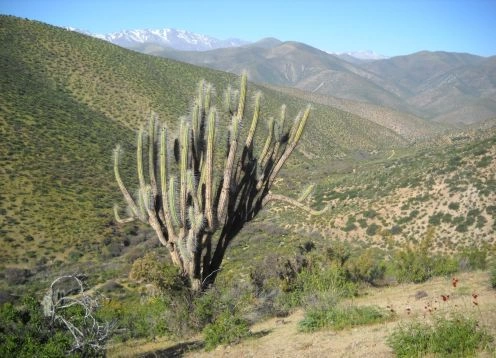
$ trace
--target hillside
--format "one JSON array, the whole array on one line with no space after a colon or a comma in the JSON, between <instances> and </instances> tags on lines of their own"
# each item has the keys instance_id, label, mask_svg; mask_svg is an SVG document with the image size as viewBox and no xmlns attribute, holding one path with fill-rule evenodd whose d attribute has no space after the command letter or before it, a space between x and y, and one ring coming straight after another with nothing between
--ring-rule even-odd
<instances>
[{"instance_id":1,"label":"hillside","mask_svg":"<svg viewBox=\"0 0 496 358\"><path fill-rule=\"evenodd\" d=\"M0 255L4 266L41 266L106 258L118 256L130 246L129 238L121 230L133 230L132 227L117 227L113 221L112 206L121 199L113 178L111 152L116 143L122 143L127 153L134 153L134 129L147 120L150 110L154 111L174 129L181 114L187 113L198 80L204 78L215 86L219 98L228 84L237 85L237 78L226 73L204 69L170 60L139 54L84 35L32 21L3 16L0 20L0 53L1 73L0 115L3 139L0 144L1 162L1 232L6 244ZM293 160L288 165L292 177L306 176L306 167L320 163L318 172L327 172L327 161L337 158L359 159L377 153L384 153L407 143L406 139L376 124L350 113L315 103L310 126ZM276 112L282 103L288 103L288 114L293 115L309 101L264 88L264 100L262 110L263 116ZM124 173L132 183L133 160L130 154L124 163ZM250 94L258 88L250 85Z\"/></svg>"},{"instance_id":2,"label":"hillside","mask_svg":"<svg viewBox=\"0 0 496 358\"><path fill-rule=\"evenodd\" d=\"M279 91L293 95L306 100L331 106L367 119L393 131L399 135L411 141L420 140L437 135L445 131L449 131L451 127L426 120L405 112L400 112L390 108L369 103L339 98L332 96L308 92L288 87L280 87L265 85Z\"/></svg>"},{"instance_id":3,"label":"hillside","mask_svg":"<svg viewBox=\"0 0 496 358\"><path fill-rule=\"evenodd\" d=\"M362 65L368 70L377 75L390 80L394 80L404 93L403 97L409 105L422 111L424 116L433 120L451 123L474 123L492 117L496 108L496 62L494 57L484 58L468 54L440 52L428 52L424 51L406 56L401 56Z\"/></svg>"},{"instance_id":4,"label":"hillside","mask_svg":"<svg viewBox=\"0 0 496 358\"><path fill-rule=\"evenodd\" d=\"M406 109L400 98L384 86L379 86L370 78L375 76L358 66L310 46L296 42L289 42L263 41L235 48L211 50L200 53L168 50L148 53L234 73L240 73L243 69L247 69L253 81L260 83L268 83L273 85L294 87L303 90L323 94L331 94L337 97L387 105L396 108ZM381 78L377 78L375 82L380 82Z\"/></svg>"},{"instance_id":5,"label":"hillside","mask_svg":"<svg viewBox=\"0 0 496 358\"><path fill-rule=\"evenodd\" d=\"M348 61L346 57L332 55L301 43L293 42L263 41L261 42L235 48L213 50L200 53L168 50L150 50L148 53L239 74L242 69L248 69L254 81L279 86L293 87L304 91L383 106L436 122L459 125L483 121L496 116L496 66L495 57L486 58L469 54L425 51L408 55L372 61Z\"/></svg>"}]
</instances>

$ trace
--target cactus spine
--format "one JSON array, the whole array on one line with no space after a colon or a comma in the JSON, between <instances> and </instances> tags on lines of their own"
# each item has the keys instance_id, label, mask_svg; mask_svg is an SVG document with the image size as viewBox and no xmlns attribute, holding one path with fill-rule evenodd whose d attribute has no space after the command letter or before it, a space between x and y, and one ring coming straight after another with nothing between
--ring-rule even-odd
<instances>
[{"instance_id":1,"label":"cactus spine","mask_svg":"<svg viewBox=\"0 0 496 358\"><path fill-rule=\"evenodd\" d=\"M253 219L269 200L282 200L309 211L301 202L309 194L310 188L298 201L271 193L270 189L281 168L300 140L310 113L310 107L297 117L289 130L284 128L286 107L282 106L278 119L268 119L268 133L258 157L253 148L257 130L261 116L261 93L257 92L254 97L253 113L250 124L247 128L244 141L240 141L241 125L245 118L247 91L247 76L243 73L236 107L232 105L232 99L237 95L228 87L220 115L212 103L213 86L200 80L197 96L193 104L189 117L181 120L178 137L175 141L176 165L169 165L168 140L168 131L165 125L159 126L155 114L151 115L147 131L142 127L138 130L136 157L139 186L137 198L133 198L125 186L119 172L120 146L114 150L114 172L117 183L129 208L130 218L119 217L119 209L115 208L116 221L123 223L136 219L146 222L154 229L160 242L168 248L174 262L188 278L194 290L203 290L215 279L230 241L237 235L245 223ZM217 124L218 118L227 118L231 121L228 130L228 143L224 159L216 159L219 138ZM143 145L148 145L148 175L145 176ZM176 175L169 173L175 169ZM218 171L223 160L223 167Z\"/></svg>"}]
</instances>

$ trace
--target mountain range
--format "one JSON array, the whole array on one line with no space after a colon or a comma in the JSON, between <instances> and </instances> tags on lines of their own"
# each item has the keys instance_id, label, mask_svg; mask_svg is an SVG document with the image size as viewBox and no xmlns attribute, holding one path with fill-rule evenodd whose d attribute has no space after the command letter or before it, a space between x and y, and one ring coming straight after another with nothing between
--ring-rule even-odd
<instances>
[{"instance_id":1,"label":"mountain range","mask_svg":"<svg viewBox=\"0 0 496 358\"><path fill-rule=\"evenodd\" d=\"M251 79L255 82L294 88L317 94L358 101L383 106L418 117L437 122L452 124L466 124L475 123L496 117L496 56L487 58L463 53L437 52L424 51L408 55L368 61L353 59L348 55L333 55L302 43L294 42L284 42L274 39L264 39L258 42L238 47L218 49L204 52L178 51L171 49L154 50L146 47L134 47L138 51L238 74L245 70L249 72Z\"/></svg>"},{"instance_id":2,"label":"mountain range","mask_svg":"<svg viewBox=\"0 0 496 358\"><path fill-rule=\"evenodd\" d=\"M68 26L67 30L75 31L101 39L126 48L134 49L135 47L148 46L155 49L162 48L171 48L177 50L202 51L215 49L242 46L250 42L234 38L222 40L213 37L184 30L170 28L152 29L141 29L125 30L104 34L95 34L85 30L82 30Z\"/></svg>"},{"instance_id":3,"label":"mountain range","mask_svg":"<svg viewBox=\"0 0 496 358\"><path fill-rule=\"evenodd\" d=\"M385 107L397 112L406 113L412 118L419 118L452 125L462 125L482 122L496 118L496 56L487 58L463 53L421 51L413 54L388 58L370 51L339 53L329 53L299 42L288 41L284 42L274 38L266 38L254 43L236 39L221 40L208 36L187 31L166 28L162 29L126 30L104 35L98 35L76 30L132 50L237 74L247 69L251 80L258 83L292 88L328 97L327 102L342 100L358 101L364 104Z\"/></svg>"}]
</instances>

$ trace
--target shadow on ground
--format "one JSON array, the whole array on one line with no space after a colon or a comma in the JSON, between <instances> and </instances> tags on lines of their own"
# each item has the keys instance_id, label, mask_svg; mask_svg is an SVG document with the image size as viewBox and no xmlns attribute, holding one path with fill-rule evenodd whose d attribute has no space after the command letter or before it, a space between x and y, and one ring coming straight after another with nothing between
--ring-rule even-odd
<instances>
[{"instance_id":1,"label":"shadow on ground","mask_svg":"<svg viewBox=\"0 0 496 358\"><path fill-rule=\"evenodd\" d=\"M191 342L186 342L180 343L166 349L147 353L139 357L146 358L166 357L168 358L181 357L187 352L199 350L204 348L204 342L200 341L195 341Z\"/></svg>"},{"instance_id":2,"label":"shadow on ground","mask_svg":"<svg viewBox=\"0 0 496 358\"><path fill-rule=\"evenodd\" d=\"M140 358L171 358L182 357L186 353L203 349L205 347L205 343L202 341L194 341L190 342L186 342L180 343L166 349L150 352L140 356ZM250 338L256 339L264 336L270 333L272 330L264 330L250 334Z\"/></svg>"}]
</instances>

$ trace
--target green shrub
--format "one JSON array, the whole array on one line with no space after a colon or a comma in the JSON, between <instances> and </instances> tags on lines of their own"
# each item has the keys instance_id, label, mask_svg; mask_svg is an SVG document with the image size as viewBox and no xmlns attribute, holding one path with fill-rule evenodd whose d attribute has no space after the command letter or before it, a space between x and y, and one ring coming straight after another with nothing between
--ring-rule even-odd
<instances>
[{"instance_id":1,"label":"green shrub","mask_svg":"<svg viewBox=\"0 0 496 358\"><path fill-rule=\"evenodd\" d=\"M380 226L374 223L373 223L371 224L370 224L366 231L366 234L369 236L374 236L380 228Z\"/></svg>"},{"instance_id":2,"label":"green shrub","mask_svg":"<svg viewBox=\"0 0 496 358\"><path fill-rule=\"evenodd\" d=\"M394 257L393 262L394 269L398 282L412 282L417 283L424 282L432 276L429 263L429 259L426 255L420 254L410 249L398 252Z\"/></svg>"},{"instance_id":3,"label":"green shrub","mask_svg":"<svg viewBox=\"0 0 496 358\"><path fill-rule=\"evenodd\" d=\"M392 265L396 277L399 282L408 282L419 283L424 282L433 276L437 276L448 275L458 271L458 261L451 257L431 254L432 250L432 245L436 230L434 226L429 226L426 231L425 235L419 243L413 247L408 245L404 248L396 253L393 258Z\"/></svg>"},{"instance_id":4,"label":"green shrub","mask_svg":"<svg viewBox=\"0 0 496 358\"><path fill-rule=\"evenodd\" d=\"M459 255L460 267L467 270L485 270L487 267L487 253L488 255L487 249L483 248L482 249L476 248L467 248Z\"/></svg>"},{"instance_id":5,"label":"green shrub","mask_svg":"<svg viewBox=\"0 0 496 358\"><path fill-rule=\"evenodd\" d=\"M170 293L174 291L180 291L184 290L184 283L177 268L161 260L155 252L150 252L143 257L136 260L133 264L129 275L131 279L138 281L142 281L146 283L150 283L154 285L164 293Z\"/></svg>"},{"instance_id":6,"label":"green shrub","mask_svg":"<svg viewBox=\"0 0 496 358\"><path fill-rule=\"evenodd\" d=\"M390 230L390 232L392 235L396 235L400 234L402 230L400 226L397 225L393 225Z\"/></svg>"},{"instance_id":7,"label":"green shrub","mask_svg":"<svg viewBox=\"0 0 496 358\"><path fill-rule=\"evenodd\" d=\"M126 340L130 338L152 338L156 336L163 336L172 334L172 321L167 319L167 313L170 308L168 301L162 298L154 298L143 302L132 300L125 302L115 300L111 300L103 305L98 313L98 317L103 320L116 320L119 329L116 338L120 340Z\"/></svg>"},{"instance_id":8,"label":"green shrub","mask_svg":"<svg viewBox=\"0 0 496 358\"><path fill-rule=\"evenodd\" d=\"M363 281L368 283L373 284L378 280L383 279L386 268L383 262L380 261L378 257L375 257L372 250L365 250L361 255L355 258L350 259L347 264L346 268L351 279L356 282L359 281Z\"/></svg>"},{"instance_id":9,"label":"green shrub","mask_svg":"<svg viewBox=\"0 0 496 358\"><path fill-rule=\"evenodd\" d=\"M486 349L493 339L485 330L480 328L477 321L471 318L459 316L452 318L438 318L433 325L418 322L399 327L388 337L387 341L388 345L392 348L397 356L402 357L414 357L423 356L427 354L436 354L442 356L448 356L465 357L469 355L473 355L478 349Z\"/></svg>"},{"instance_id":10,"label":"green shrub","mask_svg":"<svg viewBox=\"0 0 496 358\"><path fill-rule=\"evenodd\" d=\"M11 303L7 303L0 306L0 357L65 357L71 349L73 341L72 337L68 331L43 316L41 307L33 297L25 297L21 307L14 307ZM76 357L82 354L91 354L98 357L99 352L91 352L73 352L71 355Z\"/></svg>"},{"instance_id":11,"label":"green shrub","mask_svg":"<svg viewBox=\"0 0 496 358\"><path fill-rule=\"evenodd\" d=\"M459 209L460 205L458 202L451 202L448 206L449 209L452 210L457 211Z\"/></svg>"},{"instance_id":12,"label":"green shrub","mask_svg":"<svg viewBox=\"0 0 496 358\"><path fill-rule=\"evenodd\" d=\"M329 299L333 301L338 298L355 296L358 291L358 285L350 280L346 269L334 262L325 264L315 264L311 267L306 268L297 275L290 289L285 292L278 297L278 303L281 309L284 310L307 304L315 305L326 304Z\"/></svg>"},{"instance_id":13,"label":"green shrub","mask_svg":"<svg viewBox=\"0 0 496 358\"><path fill-rule=\"evenodd\" d=\"M496 289L496 260L494 260L491 266L490 275L490 283L492 288L495 289Z\"/></svg>"},{"instance_id":14,"label":"green shrub","mask_svg":"<svg viewBox=\"0 0 496 358\"><path fill-rule=\"evenodd\" d=\"M369 210L367 210L363 212L363 216L366 218L370 218L371 219L375 217L376 217L377 213L375 210L371 209Z\"/></svg>"},{"instance_id":15,"label":"green shrub","mask_svg":"<svg viewBox=\"0 0 496 358\"><path fill-rule=\"evenodd\" d=\"M391 314L374 306L357 306L339 307L335 306L331 308L314 309L307 312L303 320L299 322L298 327L299 330L305 332L311 332L326 328L332 328L336 330L341 330L345 328L378 323L386 321L391 318Z\"/></svg>"},{"instance_id":16,"label":"green shrub","mask_svg":"<svg viewBox=\"0 0 496 358\"><path fill-rule=\"evenodd\" d=\"M485 156L475 165L480 168L484 168L490 165L492 161L492 157L490 156Z\"/></svg>"},{"instance_id":17,"label":"green shrub","mask_svg":"<svg viewBox=\"0 0 496 358\"><path fill-rule=\"evenodd\" d=\"M444 276L449 275L458 271L458 261L454 258L446 256L436 255L428 255L425 251L412 249L407 249L399 252L394 256L392 264L398 282L407 282L420 283L425 281L434 276Z\"/></svg>"},{"instance_id":18,"label":"green shrub","mask_svg":"<svg viewBox=\"0 0 496 358\"><path fill-rule=\"evenodd\" d=\"M459 270L459 263L457 259L453 257L439 255L435 255L430 258L431 272L432 276L447 276L453 274Z\"/></svg>"},{"instance_id":19,"label":"green shrub","mask_svg":"<svg viewBox=\"0 0 496 358\"><path fill-rule=\"evenodd\" d=\"M207 325L203 330L206 350L211 350L222 344L230 344L238 342L242 339L251 335L247 321L235 314L234 314L228 310L223 313L212 323Z\"/></svg>"}]
</instances>

